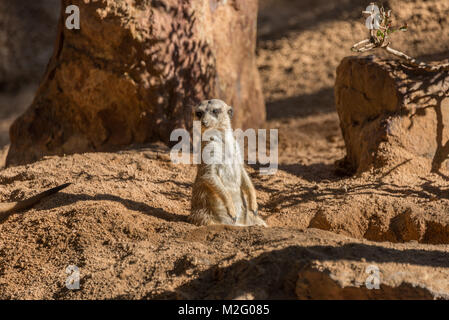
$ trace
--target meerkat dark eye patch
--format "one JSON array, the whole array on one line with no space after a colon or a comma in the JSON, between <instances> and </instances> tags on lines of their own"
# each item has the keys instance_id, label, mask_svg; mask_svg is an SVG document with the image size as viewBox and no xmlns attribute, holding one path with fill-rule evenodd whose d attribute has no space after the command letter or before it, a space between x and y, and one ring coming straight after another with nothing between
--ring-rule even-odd
<instances>
[{"instance_id":1,"label":"meerkat dark eye patch","mask_svg":"<svg viewBox=\"0 0 449 320\"><path fill-rule=\"evenodd\" d=\"M201 111L197 111L195 114L197 118L201 118L203 114L203 112Z\"/></svg>"},{"instance_id":2,"label":"meerkat dark eye patch","mask_svg":"<svg viewBox=\"0 0 449 320\"><path fill-rule=\"evenodd\" d=\"M228 111L229 117L232 118L233 116L233 112L234 114L233 108L230 108Z\"/></svg>"},{"instance_id":3,"label":"meerkat dark eye patch","mask_svg":"<svg viewBox=\"0 0 449 320\"><path fill-rule=\"evenodd\" d=\"M214 116L218 116L221 112L221 109L213 109L212 113L213 113Z\"/></svg>"}]
</instances>

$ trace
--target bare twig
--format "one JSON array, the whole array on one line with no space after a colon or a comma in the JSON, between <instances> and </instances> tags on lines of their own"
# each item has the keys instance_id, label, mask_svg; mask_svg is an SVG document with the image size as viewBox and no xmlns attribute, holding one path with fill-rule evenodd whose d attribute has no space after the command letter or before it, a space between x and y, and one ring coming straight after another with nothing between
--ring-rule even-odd
<instances>
[{"instance_id":1,"label":"bare twig","mask_svg":"<svg viewBox=\"0 0 449 320\"><path fill-rule=\"evenodd\" d=\"M410 65L416 68L425 70L426 71L432 72L449 71L449 63L434 65L430 65L423 62L420 62L404 53L394 49L387 46L385 49L388 53L392 54L402 59L408 63Z\"/></svg>"},{"instance_id":2,"label":"bare twig","mask_svg":"<svg viewBox=\"0 0 449 320\"><path fill-rule=\"evenodd\" d=\"M449 63L433 65L428 64L417 60L400 51L394 49L390 47L390 38L391 34L397 31L407 31L407 25L401 27L397 29L393 28L391 22L391 10L385 11L383 7L379 8L372 2L364 12L362 13L370 15L367 21L367 26L370 26L369 38L361 41L353 45L351 49L354 52L362 53L373 50L378 48L386 50L390 54L394 55L402 60L410 66L416 69L432 72L449 71Z\"/></svg>"}]
</instances>

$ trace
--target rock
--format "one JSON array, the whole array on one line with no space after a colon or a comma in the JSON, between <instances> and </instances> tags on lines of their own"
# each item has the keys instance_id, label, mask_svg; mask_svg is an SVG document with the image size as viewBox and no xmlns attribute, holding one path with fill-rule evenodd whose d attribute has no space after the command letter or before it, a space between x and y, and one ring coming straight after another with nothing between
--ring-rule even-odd
<instances>
[{"instance_id":1,"label":"rock","mask_svg":"<svg viewBox=\"0 0 449 320\"><path fill-rule=\"evenodd\" d=\"M44 73L45 68L52 53L57 30L57 23L59 12L59 0L34 1L30 0L2 0L0 3L0 91L16 89L20 88L24 83L29 81L38 82Z\"/></svg>"},{"instance_id":2,"label":"rock","mask_svg":"<svg viewBox=\"0 0 449 320\"><path fill-rule=\"evenodd\" d=\"M191 127L191 106L203 99L215 97L224 100L235 108L234 127L258 128L265 121L265 109L255 57L257 1L200 1L181 2L174 0L167 0L146 2L114 1L74 1L62 0L62 9L73 3L80 8L80 30L65 29L65 9L59 23L59 34L55 50L33 104L12 126L10 132L11 146L7 159L7 166L32 162L46 155L57 155L114 149L131 144L155 141L169 142L170 134L174 128Z\"/></svg>"},{"instance_id":3,"label":"rock","mask_svg":"<svg viewBox=\"0 0 449 320\"><path fill-rule=\"evenodd\" d=\"M438 287L422 285L422 280L432 274L431 269L410 268L403 264L398 265L385 263L380 264L376 263L352 262L339 261L337 262L314 262L300 270L296 287L296 292L298 299L305 300L313 299L352 300L370 300L374 299L391 300L444 299L448 299L448 289L446 281L433 276L431 282L435 284L441 283Z\"/></svg>"},{"instance_id":4,"label":"rock","mask_svg":"<svg viewBox=\"0 0 449 320\"><path fill-rule=\"evenodd\" d=\"M346 57L338 67L335 88L335 102L346 147L347 155L340 165L344 167L352 173L359 173L373 169L379 169L384 172L402 167L412 174L419 173L442 172L447 168L449 151L449 109L449 72L425 73L412 70L394 60L382 60L370 56L366 57Z\"/></svg>"},{"instance_id":5,"label":"rock","mask_svg":"<svg viewBox=\"0 0 449 320\"><path fill-rule=\"evenodd\" d=\"M267 230L253 229L247 231L249 237L256 234L264 244L263 253L250 258L239 259L223 267L214 267L202 273L195 279L177 288L170 294L166 292L159 296L152 296L148 298L170 298L184 296L199 299L238 299L242 297L253 299L298 299L302 300L317 299L393 299L397 300L418 299L449 299L448 269L445 260L446 252L415 244L393 245L386 243L379 244L352 239L315 229L309 229L304 232L281 228L271 228ZM234 235L234 230L226 230L238 238L238 230ZM278 245L273 246L277 239ZM211 232L203 229L202 232Z\"/></svg>"}]
</instances>

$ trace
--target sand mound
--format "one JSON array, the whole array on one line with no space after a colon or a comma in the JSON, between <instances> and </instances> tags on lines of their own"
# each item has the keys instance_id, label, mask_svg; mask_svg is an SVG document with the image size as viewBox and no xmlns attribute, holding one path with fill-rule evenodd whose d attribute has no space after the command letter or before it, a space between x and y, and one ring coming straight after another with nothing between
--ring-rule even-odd
<instances>
[{"instance_id":1,"label":"sand mound","mask_svg":"<svg viewBox=\"0 0 449 320\"><path fill-rule=\"evenodd\" d=\"M334 191L341 182L328 182L327 190L313 187L314 183L309 181L307 191L301 178L283 171L274 177L262 178L251 170L257 188L260 192L261 214L272 228L197 227L186 222L189 206L190 188L195 172L192 166L171 164L165 147L153 145L145 148L113 153L99 153L47 158L33 164L5 169L0 173L0 200L11 201L27 197L48 187L67 182L73 182L72 186L44 201L25 213L14 214L0 224L0 297L5 298L53 298L62 299L85 298L412 298L445 297L449 294L447 260L449 249L445 246L424 245L410 242L406 244L378 244L364 240L357 240L314 229L302 230L308 226L375 240L408 241L415 235L424 242L447 243L445 233L436 227L436 220L425 223L417 233L412 222L421 218L420 213L382 207L393 195L375 195L374 199L364 195L366 188L350 187L347 192ZM375 264L381 272L381 290L368 290L365 285L366 269ZM77 265L81 274L81 290L68 290L65 286L68 265ZM369 211L368 201L378 204ZM432 232L424 232L433 223Z\"/></svg>"}]
</instances>

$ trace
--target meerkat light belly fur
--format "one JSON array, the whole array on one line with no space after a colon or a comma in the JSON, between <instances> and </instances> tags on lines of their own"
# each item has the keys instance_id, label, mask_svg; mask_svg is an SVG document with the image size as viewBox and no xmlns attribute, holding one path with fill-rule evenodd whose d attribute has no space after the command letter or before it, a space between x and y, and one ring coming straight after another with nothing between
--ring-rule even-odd
<instances>
[{"instance_id":1,"label":"meerkat light belly fur","mask_svg":"<svg viewBox=\"0 0 449 320\"><path fill-rule=\"evenodd\" d=\"M193 184L190 221L198 225L223 224L241 226L261 225L266 226L265 222L257 215L257 204L255 190L244 167L243 160L239 146L234 138L230 122L231 108L219 100L208 100L196 107L196 117L202 121L202 133L206 132L206 137L202 143L203 160L198 166L197 176Z\"/></svg>"}]
</instances>

